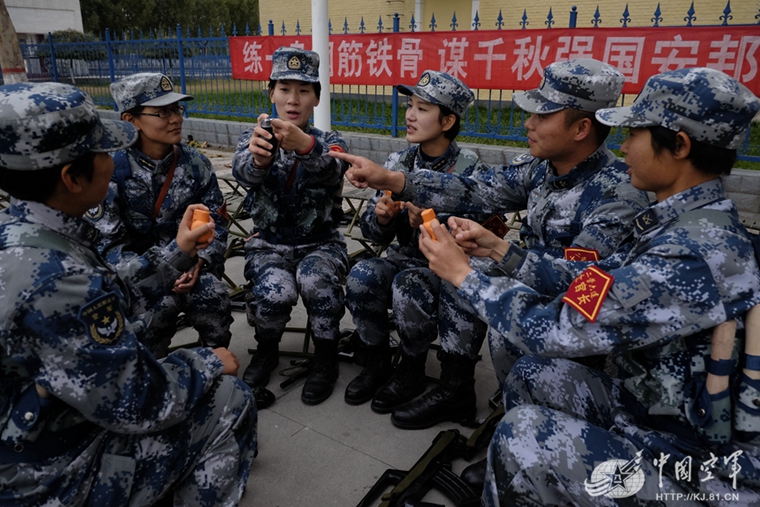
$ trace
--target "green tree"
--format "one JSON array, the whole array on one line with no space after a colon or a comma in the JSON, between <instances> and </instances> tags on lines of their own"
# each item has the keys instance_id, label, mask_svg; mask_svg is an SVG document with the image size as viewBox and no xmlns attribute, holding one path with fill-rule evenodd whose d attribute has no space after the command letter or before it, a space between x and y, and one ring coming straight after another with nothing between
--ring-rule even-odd
<instances>
[{"instance_id":1,"label":"green tree","mask_svg":"<svg viewBox=\"0 0 760 507\"><path fill-rule=\"evenodd\" d=\"M145 36L152 29L155 33L159 28L165 35L167 31L174 36L178 22L182 27L184 34L189 27L192 35L196 34L199 26L205 36L210 26L214 29L214 35L218 35L220 26L224 25L227 34L231 34L233 25L237 27L238 33L242 34L247 23L252 33L259 25L259 0L80 0L85 32L103 33L107 27L114 38L121 38L122 33L137 32L142 31Z\"/></svg>"}]
</instances>

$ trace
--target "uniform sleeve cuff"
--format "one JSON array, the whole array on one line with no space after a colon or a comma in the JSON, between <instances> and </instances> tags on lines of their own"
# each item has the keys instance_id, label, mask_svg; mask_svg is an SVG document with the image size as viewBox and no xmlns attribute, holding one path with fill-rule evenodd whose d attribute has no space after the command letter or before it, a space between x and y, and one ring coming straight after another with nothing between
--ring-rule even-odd
<instances>
[{"instance_id":1,"label":"uniform sleeve cuff","mask_svg":"<svg viewBox=\"0 0 760 507\"><path fill-rule=\"evenodd\" d=\"M313 149L316 143L316 138L312 135L310 135L311 141L309 148L303 151L296 151L296 155L304 156L310 153Z\"/></svg>"},{"instance_id":2,"label":"uniform sleeve cuff","mask_svg":"<svg viewBox=\"0 0 760 507\"><path fill-rule=\"evenodd\" d=\"M509 277L514 277L518 272L527 257L527 251L511 242L510 245L506 253L500 262L496 265L496 269L502 272Z\"/></svg>"},{"instance_id":3,"label":"uniform sleeve cuff","mask_svg":"<svg viewBox=\"0 0 760 507\"><path fill-rule=\"evenodd\" d=\"M170 265L182 272L186 271L193 266L196 261L193 257L191 257L182 251L177 244L175 239L163 248L163 256Z\"/></svg>"}]
</instances>

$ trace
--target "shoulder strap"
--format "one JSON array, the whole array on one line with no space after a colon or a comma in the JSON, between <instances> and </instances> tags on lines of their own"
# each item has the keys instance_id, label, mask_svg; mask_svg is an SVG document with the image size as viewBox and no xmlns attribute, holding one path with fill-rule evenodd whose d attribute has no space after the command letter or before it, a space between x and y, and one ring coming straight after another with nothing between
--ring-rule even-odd
<instances>
[{"instance_id":1,"label":"shoulder strap","mask_svg":"<svg viewBox=\"0 0 760 507\"><path fill-rule=\"evenodd\" d=\"M157 198L154 208L153 219L157 218L170 186L173 179L174 173L177 166L178 160L178 147L174 144L173 150L174 154L169 172L168 172L165 180L161 190Z\"/></svg>"},{"instance_id":2,"label":"shoulder strap","mask_svg":"<svg viewBox=\"0 0 760 507\"><path fill-rule=\"evenodd\" d=\"M710 209L700 208L688 211L678 216L670 226L692 226L699 225L699 222L704 219L708 219L713 224L724 227L727 226L735 225L736 223L728 213L722 211Z\"/></svg>"},{"instance_id":3,"label":"shoulder strap","mask_svg":"<svg viewBox=\"0 0 760 507\"><path fill-rule=\"evenodd\" d=\"M591 185L586 185L578 201L578 204L575 215L570 224L570 232L572 239L579 235L582 229L581 213L586 209L592 200L592 193L588 191Z\"/></svg>"},{"instance_id":4,"label":"shoulder strap","mask_svg":"<svg viewBox=\"0 0 760 507\"><path fill-rule=\"evenodd\" d=\"M51 230L36 224L25 222L11 222L3 225L0 228L1 235L5 237L2 246L6 248L11 247L30 247L50 249L61 251L67 254L72 254L74 250L70 242L63 236Z\"/></svg>"},{"instance_id":5,"label":"shoulder strap","mask_svg":"<svg viewBox=\"0 0 760 507\"><path fill-rule=\"evenodd\" d=\"M114 165L114 173L112 179L116 181L118 188L120 197L124 196L125 194L126 179L132 176L132 171L126 151L121 150L113 153Z\"/></svg>"},{"instance_id":6,"label":"shoulder strap","mask_svg":"<svg viewBox=\"0 0 760 507\"><path fill-rule=\"evenodd\" d=\"M478 157L476 153L470 150L466 149L461 149L457 159L456 164L447 172L455 174L461 174L469 167L473 165L478 162Z\"/></svg>"}]
</instances>

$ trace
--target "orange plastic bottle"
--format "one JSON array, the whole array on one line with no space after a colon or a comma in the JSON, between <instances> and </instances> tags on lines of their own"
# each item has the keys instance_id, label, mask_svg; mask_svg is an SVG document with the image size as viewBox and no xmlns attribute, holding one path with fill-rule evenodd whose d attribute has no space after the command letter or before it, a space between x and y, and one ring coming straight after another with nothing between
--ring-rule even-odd
<instances>
[{"instance_id":1,"label":"orange plastic bottle","mask_svg":"<svg viewBox=\"0 0 760 507\"><path fill-rule=\"evenodd\" d=\"M398 201L393 201L392 207L395 212L398 212L400 207ZM392 197L392 192L389 190L384 190L384 195L390 198Z\"/></svg>"},{"instance_id":2,"label":"orange plastic bottle","mask_svg":"<svg viewBox=\"0 0 760 507\"><path fill-rule=\"evenodd\" d=\"M192 223L190 229L194 230L199 227L206 224L210 222L210 212L205 210L195 209L193 213ZM214 232L210 231L208 233L200 238L199 241L202 242L208 241L211 237Z\"/></svg>"},{"instance_id":3,"label":"orange plastic bottle","mask_svg":"<svg viewBox=\"0 0 760 507\"><path fill-rule=\"evenodd\" d=\"M432 229L431 224L432 220L436 218L436 214L435 214L434 210L429 208L422 211L421 216L423 220L423 224L430 235L434 241L437 241L437 238Z\"/></svg>"}]
</instances>

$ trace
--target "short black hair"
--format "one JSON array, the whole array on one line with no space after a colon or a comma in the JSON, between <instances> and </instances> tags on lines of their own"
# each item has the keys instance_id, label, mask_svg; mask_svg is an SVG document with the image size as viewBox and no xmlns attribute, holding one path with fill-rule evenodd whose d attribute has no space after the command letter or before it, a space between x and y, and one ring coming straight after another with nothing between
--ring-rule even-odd
<instances>
[{"instance_id":1,"label":"short black hair","mask_svg":"<svg viewBox=\"0 0 760 507\"><path fill-rule=\"evenodd\" d=\"M713 146L701 141L694 140L690 135L691 149L687 157L697 170L705 174L718 176L723 175L729 175L733 166L737 159L737 150ZM674 154L677 147L677 136L678 132L661 126L648 127L651 134L651 144L655 154L659 155L664 148Z\"/></svg>"},{"instance_id":2,"label":"short black hair","mask_svg":"<svg viewBox=\"0 0 760 507\"><path fill-rule=\"evenodd\" d=\"M308 83L312 85L316 96L318 100L320 100L321 94L321 82L314 82ZM273 91L276 85L279 80L274 80L270 79L269 82L268 89L270 93Z\"/></svg>"},{"instance_id":3,"label":"short black hair","mask_svg":"<svg viewBox=\"0 0 760 507\"><path fill-rule=\"evenodd\" d=\"M564 120L566 127L569 128L575 123L585 118L590 119L594 133L596 144L600 145L605 141L609 134L611 127L603 124L597 120L595 113L580 110L572 108L567 108L565 113Z\"/></svg>"},{"instance_id":4,"label":"short black hair","mask_svg":"<svg viewBox=\"0 0 760 507\"><path fill-rule=\"evenodd\" d=\"M449 115L455 115L455 122L452 127L448 130L444 132L444 137L452 142L456 138L460 131L461 127L461 121L460 117L449 108L443 105L439 105L439 122L443 121L443 118Z\"/></svg>"},{"instance_id":5,"label":"short black hair","mask_svg":"<svg viewBox=\"0 0 760 507\"><path fill-rule=\"evenodd\" d=\"M44 202L52 195L57 185L61 180L61 173L66 164L62 164L57 166L38 170L12 170L0 166L0 187L13 197L22 200ZM71 162L70 174L74 176L84 176L88 181L92 181L94 170L94 158L97 153L89 152Z\"/></svg>"},{"instance_id":6,"label":"short black hair","mask_svg":"<svg viewBox=\"0 0 760 507\"><path fill-rule=\"evenodd\" d=\"M126 113L128 113L134 116L138 116L144 111L145 107L146 106L140 105L132 108L121 113L122 115Z\"/></svg>"}]
</instances>

